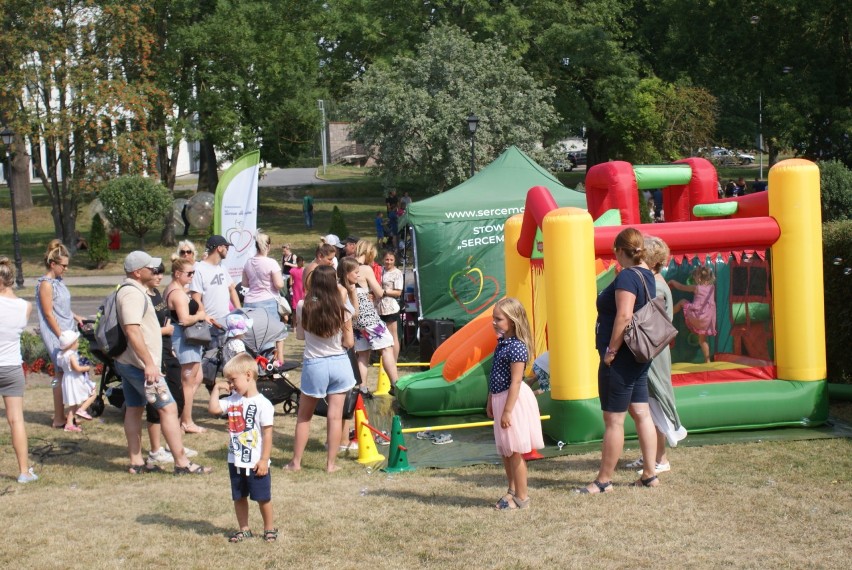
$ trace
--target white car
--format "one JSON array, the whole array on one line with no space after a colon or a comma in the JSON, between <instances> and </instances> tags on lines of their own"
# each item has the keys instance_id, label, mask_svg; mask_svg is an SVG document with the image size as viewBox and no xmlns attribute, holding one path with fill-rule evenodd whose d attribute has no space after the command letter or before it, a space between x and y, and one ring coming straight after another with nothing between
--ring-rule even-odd
<instances>
[{"instance_id":1,"label":"white car","mask_svg":"<svg viewBox=\"0 0 852 570\"><path fill-rule=\"evenodd\" d=\"M710 153L710 159L715 162L721 165L727 165L737 163L743 165L747 165L752 163L756 160L753 155L741 152L734 153L736 152L720 147L715 147Z\"/></svg>"}]
</instances>

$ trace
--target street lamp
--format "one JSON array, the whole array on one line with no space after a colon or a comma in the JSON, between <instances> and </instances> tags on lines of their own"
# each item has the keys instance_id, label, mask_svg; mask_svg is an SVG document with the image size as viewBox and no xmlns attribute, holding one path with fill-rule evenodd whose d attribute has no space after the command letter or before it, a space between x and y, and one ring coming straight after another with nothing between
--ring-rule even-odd
<instances>
[{"instance_id":1,"label":"street lamp","mask_svg":"<svg viewBox=\"0 0 852 570\"><path fill-rule=\"evenodd\" d=\"M471 113L467 119L467 123L471 138L470 172L470 176L473 177L475 173L475 134L478 127L479 118L475 114Z\"/></svg>"},{"instance_id":2,"label":"street lamp","mask_svg":"<svg viewBox=\"0 0 852 570\"><path fill-rule=\"evenodd\" d=\"M16 271L16 277L15 281L18 289L22 288L24 282L20 244L17 222L16 209L16 203L11 173L11 146L14 139L14 132L6 126L0 132L0 136L5 146L5 157L4 172L10 195L10 202L13 226L13 236L14 252Z\"/></svg>"}]
</instances>

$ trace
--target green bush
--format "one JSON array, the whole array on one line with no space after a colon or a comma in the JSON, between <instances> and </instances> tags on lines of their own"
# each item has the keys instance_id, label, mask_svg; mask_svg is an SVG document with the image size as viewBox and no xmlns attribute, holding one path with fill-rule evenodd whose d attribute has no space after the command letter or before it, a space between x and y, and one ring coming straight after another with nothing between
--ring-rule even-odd
<instances>
[{"instance_id":1,"label":"green bush","mask_svg":"<svg viewBox=\"0 0 852 570\"><path fill-rule=\"evenodd\" d=\"M823 224L823 237L826 349L828 369L828 378L833 382L852 382L852 306L849 302L849 297L852 287L852 221L846 221Z\"/></svg>"},{"instance_id":2,"label":"green bush","mask_svg":"<svg viewBox=\"0 0 852 570\"><path fill-rule=\"evenodd\" d=\"M49 354L41 338L38 334L27 331L23 331L21 335L21 347L22 357L24 361L29 363L41 358L45 360L49 360Z\"/></svg>"},{"instance_id":3,"label":"green bush","mask_svg":"<svg viewBox=\"0 0 852 570\"><path fill-rule=\"evenodd\" d=\"M336 235L342 240L343 239L350 234L349 233L343 214L337 206L334 206L331 216L330 224L328 233Z\"/></svg>"},{"instance_id":4,"label":"green bush","mask_svg":"<svg viewBox=\"0 0 852 570\"><path fill-rule=\"evenodd\" d=\"M822 204L822 216L823 222L827 222L852 219L852 172L838 159L819 163Z\"/></svg>"},{"instance_id":5,"label":"green bush","mask_svg":"<svg viewBox=\"0 0 852 570\"><path fill-rule=\"evenodd\" d=\"M99 197L103 205L105 214L110 223L124 232L139 237L139 248L144 250L144 237L151 229L162 229L165 217L172 209L172 197L167 188L153 179L131 174L110 180L100 192Z\"/></svg>"},{"instance_id":6,"label":"green bush","mask_svg":"<svg viewBox=\"0 0 852 570\"><path fill-rule=\"evenodd\" d=\"M90 234L88 254L91 262L95 269L101 269L105 267L110 258L108 246L108 240L106 231L103 220L99 214L95 214L92 220Z\"/></svg>"}]
</instances>

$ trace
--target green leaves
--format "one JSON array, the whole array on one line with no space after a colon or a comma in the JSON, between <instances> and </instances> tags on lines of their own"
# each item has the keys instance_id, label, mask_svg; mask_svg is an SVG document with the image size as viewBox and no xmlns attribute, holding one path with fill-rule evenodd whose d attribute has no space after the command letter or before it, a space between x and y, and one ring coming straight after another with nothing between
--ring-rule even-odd
<instances>
[{"instance_id":1,"label":"green leaves","mask_svg":"<svg viewBox=\"0 0 852 570\"><path fill-rule=\"evenodd\" d=\"M457 184L469 177L470 138L466 118L472 112L481 119L476 133L475 160L480 166L486 164L511 144L530 150L541 140L545 131L556 122L556 114L552 107L553 91L544 88L525 71L518 61L509 56L505 47L493 41L475 42L469 35L455 27L441 26L429 31L413 57L401 56L395 58L390 66L374 66L354 83L344 108L351 116L360 118L354 134L355 139L376 150L380 173L386 186L393 186L402 178L416 177L427 180L432 191L439 192Z\"/></svg>"},{"instance_id":2,"label":"green leaves","mask_svg":"<svg viewBox=\"0 0 852 570\"><path fill-rule=\"evenodd\" d=\"M166 215L172 209L172 197L167 188L150 178L134 175L113 179L107 183L98 196L104 206L104 213L110 223L127 233L139 237L140 247L144 247L144 237L150 230L161 228Z\"/></svg>"}]
</instances>

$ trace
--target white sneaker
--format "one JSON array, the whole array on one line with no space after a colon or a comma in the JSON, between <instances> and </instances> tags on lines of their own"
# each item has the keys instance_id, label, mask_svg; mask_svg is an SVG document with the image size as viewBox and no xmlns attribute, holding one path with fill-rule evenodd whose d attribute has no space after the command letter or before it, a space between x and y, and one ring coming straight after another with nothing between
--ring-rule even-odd
<instances>
[{"instance_id":1,"label":"white sneaker","mask_svg":"<svg viewBox=\"0 0 852 570\"><path fill-rule=\"evenodd\" d=\"M191 458L197 456L198 452L197 451L184 446L184 453L187 458ZM170 450L167 445L166 447L166 451L170 453Z\"/></svg>"},{"instance_id":2,"label":"white sneaker","mask_svg":"<svg viewBox=\"0 0 852 570\"><path fill-rule=\"evenodd\" d=\"M644 464L643 457L640 456L639 458L625 465L625 468L631 469L640 468L644 466Z\"/></svg>"},{"instance_id":3,"label":"white sneaker","mask_svg":"<svg viewBox=\"0 0 852 570\"><path fill-rule=\"evenodd\" d=\"M39 478L34 472L32 467L25 473L20 474L16 481L19 483L24 484L37 481Z\"/></svg>"},{"instance_id":4,"label":"white sneaker","mask_svg":"<svg viewBox=\"0 0 852 570\"><path fill-rule=\"evenodd\" d=\"M655 466L655 470L657 474L665 472L671 471L670 463L661 464L656 462ZM644 470L640 469L636 473L642 474Z\"/></svg>"},{"instance_id":5,"label":"white sneaker","mask_svg":"<svg viewBox=\"0 0 852 570\"><path fill-rule=\"evenodd\" d=\"M169 463L174 462L174 458L172 454L161 446L158 450L149 452L148 457L149 461L158 462L164 462Z\"/></svg>"}]
</instances>

